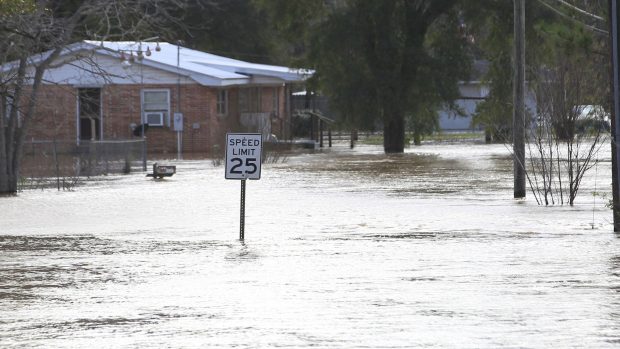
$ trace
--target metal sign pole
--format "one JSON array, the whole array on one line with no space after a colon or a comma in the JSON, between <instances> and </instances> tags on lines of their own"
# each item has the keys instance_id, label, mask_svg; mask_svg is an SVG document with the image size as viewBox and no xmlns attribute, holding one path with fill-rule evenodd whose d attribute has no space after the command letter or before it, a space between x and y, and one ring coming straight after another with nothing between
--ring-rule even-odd
<instances>
[{"instance_id":1,"label":"metal sign pole","mask_svg":"<svg viewBox=\"0 0 620 349\"><path fill-rule=\"evenodd\" d=\"M173 128L175 132L176 130L177 142L177 159L180 160L182 159L182 139L183 125L184 121L183 114L179 112L175 112L174 115L174 119Z\"/></svg>"},{"instance_id":2,"label":"metal sign pole","mask_svg":"<svg viewBox=\"0 0 620 349\"><path fill-rule=\"evenodd\" d=\"M244 239L245 213L245 200L246 184L246 180L244 179L242 180L241 181L241 190L240 211L240 240L243 241Z\"/></svg>"},{"instance_id":3,"label":"metal sign pole","mask_svg":"<svg viewBox=\"0 0 620 349\"><path fill-rule=\"evenodd\" d=\"M245 204L246 180L260 180L262 153L262 134L256 133L227 133L226 138L226 154L225 179L241 180L240 217L240 229L239 240L244 241L245 219Z\"/></svg>"},{"instance_id":4,"label":"metal sign pole","mask_svg":"<svg viewBox=\"0 0 620 349\"><path fill-rule=\"evenodd\" d=\"M181 135L181 131L177 131L177 159L180 160L182 159L182 146Z\"/></svg>"}]
</instances>

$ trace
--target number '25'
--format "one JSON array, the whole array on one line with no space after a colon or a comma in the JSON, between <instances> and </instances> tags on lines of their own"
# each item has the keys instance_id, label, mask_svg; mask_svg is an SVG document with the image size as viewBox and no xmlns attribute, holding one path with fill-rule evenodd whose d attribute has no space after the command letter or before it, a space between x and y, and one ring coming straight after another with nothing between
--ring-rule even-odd
<instances>
[{"instance_id":1,"label":"number '25'","mask_svg":"<svg viewBox=\"0 0 620 349\"><path fill-rule=\"evenodd\" d=\"M243 160L240 158L232 158L231 161L233 165L230 170L231 175L232 174L242 174L244 173L240 170L237 169L243 165ZM250 170L246 169L245 173L248 174L252 174L256 172L257 170L256 162L257 158L246 158L245 161L245 166L247 167L251 167L252 169Z\"/></svg>"}]
</instances>

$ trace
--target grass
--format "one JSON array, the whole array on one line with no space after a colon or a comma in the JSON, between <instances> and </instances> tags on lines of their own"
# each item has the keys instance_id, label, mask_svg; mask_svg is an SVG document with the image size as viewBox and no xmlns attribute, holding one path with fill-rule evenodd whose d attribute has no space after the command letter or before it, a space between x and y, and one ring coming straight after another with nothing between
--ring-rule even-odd
<instances>
[{"instance_id":1,"label":"grass","mask_svg":"<svg viewBox=\"0 0 620 349\"><path fill-rule=\"evenodd\" d=\"M484 141L484 133L480 132L438 132L431 135L427 135L422 138L422 142L428 142L439 143L443 142L448 143L470 141ZM358 141L360 144L373 145L383 145L383 134L373 134L366 136L361 133ZM405 136L405 144L412 144L413 140L413 134L408 132Z\"/></svg>"},{"instance_id":2,"label":"grass","mask_svg":"<svg viewBox=\"0 0 620 349\"><path fill-rule=\"evenodd\" d=\"M456 142L461 141L480 140L484 140L484 133L480 132L452 132L444 133L440 132L425 136L421 139L424 141L443 142Z\"/></svg>"}]
</instances>

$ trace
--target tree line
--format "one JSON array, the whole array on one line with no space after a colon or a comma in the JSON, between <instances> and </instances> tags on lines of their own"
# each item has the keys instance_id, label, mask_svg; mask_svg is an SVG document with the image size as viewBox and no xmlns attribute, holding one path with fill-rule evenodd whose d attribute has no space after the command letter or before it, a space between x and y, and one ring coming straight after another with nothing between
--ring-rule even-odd
<instances>
[{"instance_id":1,"label":"tree line","mask_svg":"<svg viewBox=\"0 0 620 349\"><path fill-rule=\"evenodd\" d=\"M0 133L0 193L15 193L24 138L36 106L37 90L42 75L66 45L81 40L137 40L156 35L163 41L175 42L181 40L183 45L213 53L255 62L277 64L314 69L316 73L308 82L307 88L325 95L345 126L363 130L383 130L385 153L403 152L406 145L405 132L412 131L416 144L426 134L438 129L438 110L448 108L459 114L464 113L454 101L460 97L459 82L471 79L474 61L488 61L488 71L481 77L489 87L489 95L478 107L473 121L483 126L488 140L510 141L512 120L512 2L503 0L324 0L168 0L0 0L0 64L13 64L13 69L0 73L0 96L3 100ZM554 103L550 122L554 134L562 141L574 137L578 122L575 113L563 112L580 105L600 105L608 109L608 47L606 6L603 2L580 0L564 1L539 0L527 2L526 25L527 78L532 92L557 90L556 95L536 96L542 105ZM580 93L563 102L557 100L575 79L579 79ZM52 53L36 63L29 60L30 56L44 51Z\"/></svg>"}]
</instances>

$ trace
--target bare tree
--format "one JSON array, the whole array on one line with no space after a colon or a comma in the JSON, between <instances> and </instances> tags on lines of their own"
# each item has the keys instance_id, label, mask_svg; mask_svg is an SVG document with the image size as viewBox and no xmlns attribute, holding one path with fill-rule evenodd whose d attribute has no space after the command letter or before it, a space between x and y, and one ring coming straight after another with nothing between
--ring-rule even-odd
<instances>
[{"instance_id":1,"label":"bare tree","mask_svg":"<svg viewBox=\"0 0 620 349\"><path fill-rule=\"evenodd\" d=\"M534 125L530 128L528 144L529 154L528 178L531 190L538 203L546 205L563 204L574 205L582 180L586 172L596 164L598 152L607 139L608 121L604 107L592 99L592 83L597 65L583 60L558 55L555 66L540 68L537 75L539 79L534 85L537 107L537 118Z\"/></svg>"},{"instance_id":2,"label":"bare tree","mask_svg":"<svg viewBox=\"0 0 620 349\"><path fill-rule=\"evenodd\" d=\"M182 28L175 14L186 6L183 0L88 0L77 2L70 2L58 0L46 1L4 1L0 3L0 112L0 195L16 194L24 141L32 119L36 112L38 96L45 72L56 65L67 64L59 59L70 43L84 39L107 40L138 39L142 36L154 32L164 37L171 35L164 28ZM105 75L103 71L98 72Z\"/></svg>"}]
</instances>

